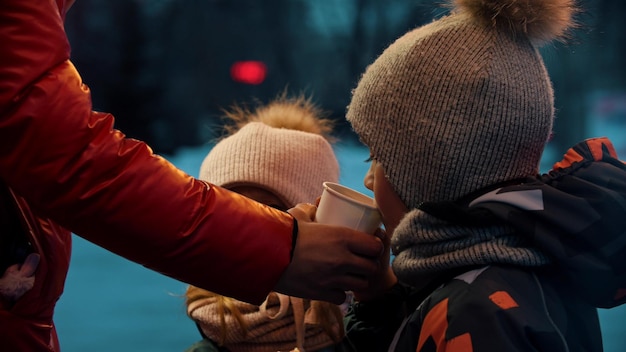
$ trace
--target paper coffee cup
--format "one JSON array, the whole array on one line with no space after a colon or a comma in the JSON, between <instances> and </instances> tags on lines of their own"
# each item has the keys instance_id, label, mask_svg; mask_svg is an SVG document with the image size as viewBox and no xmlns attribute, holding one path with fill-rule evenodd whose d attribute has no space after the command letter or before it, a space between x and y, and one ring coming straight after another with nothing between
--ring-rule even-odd
<instances>
[{"instance_id":1,"label":"paper coffee cup","mask_svg":"<svg viewBox=\"0 0 626 352\"><path fill-rule=\"evenodd\" d=\"M347 187L333 182L323 182L324 187L316 213L316 221L320 223L343 226L348 227L363 232L373 234L381 225L382 219L379 211L375 205L374 199Z\"/></svg>"}]
</instances>

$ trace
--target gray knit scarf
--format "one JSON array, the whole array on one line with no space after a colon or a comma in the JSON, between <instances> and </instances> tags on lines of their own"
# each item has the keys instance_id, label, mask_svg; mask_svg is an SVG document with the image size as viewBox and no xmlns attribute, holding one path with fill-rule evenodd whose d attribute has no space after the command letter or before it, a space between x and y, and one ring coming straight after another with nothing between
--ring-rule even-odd
<instances>
[{"instance_id":1,"label":"gray knit scarf","mask_svg":"<svg viewBox=\"0 0 626 352\"><path fill-rule=\"evenodd\" d=\"M394 271L400 281L419 289L424 287L447 272L460 268L470 266L496 264L504 264L525 267L535 267L544 265L550 262L549 258L537 249L530 247L526 240L515 234L513 228L506 225L462 226L443 221L416 208L406 214L394 232L391 245L395 258L392 265Z\"/></svg>"}]
</instances>

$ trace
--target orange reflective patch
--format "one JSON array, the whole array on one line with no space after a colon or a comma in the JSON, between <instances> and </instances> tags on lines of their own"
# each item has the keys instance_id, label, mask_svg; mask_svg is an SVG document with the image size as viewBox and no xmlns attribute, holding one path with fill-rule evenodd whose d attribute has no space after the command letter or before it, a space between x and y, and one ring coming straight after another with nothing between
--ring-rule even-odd
<instances>
[{"instance_id":1,"label":"orange reflective patch","mask_svg":"<svg viewBox=\"0 0 626 352\"><path fill-rule=\"evenodd\" d=\"M416 352L419 352L431 337L435 343L437 351L446 352L444 351L465 352L473 352L470 333L465 333L454 338L449 341L446 341L445 337L448 326L447 315L448 299L444 299L430 310L424 319L417 346Z\"/></svg>"},{"instance_id":2,"label":"orange reflective patch","mask_svg":"<svg viewBox=\"0 0 626 352\"><path fill-rule=\"evenodd\" d=\"M605 146L608 151L610 156L617 159L617 154L614 147L610 141L606 138L593 138L595 139L590 139L586 141L586 143L591 152L593 156L594 160L601 160L603 155L603 146Z\"/></svg>"},{"instance_id":3,"label":"orange reflective patch","mask_svg":"<svg viewBox=\"0 0 626 352\"><path fill-rule=\"evenodd\" d=\"M444 299L430 310L426 316L422 325L418 342L417 351L420 351L424 344L429 339L427 338L432 337L439 350L439 346L445 346L445 332L448 326L447 319L447 307L448 299Z\"/></svg>"},{"instance_id":4,"label":"orange reflective patch","mask_svg":"<svg viewBox=\"0 0 626 352\"><path fill-rule=\"evenodd\" d=\"M604 150L608 151L610 157L619 160L615 149L611 141L603 136L599 138L592 138L584 141L592 156L593 160L603 160ZM581 161L584 159L582 155L575 151L574 148L570 148L566 153L561 161L558 162L553 165L553 170L570 167L573 163ZM626 165L626 161L620 161Z\"/></svg>"},{"instance_id":5,"label":"orange reflective patch","mask_svg":"<svg viewBox=\"0 0 626 352\"><path fill-rule=\"evenodd\" d=\"M472 347L471 336L469 333L465 333L454 338L449 341L446 351L455 351L453 352L462 351L473 351Z\"/></svg>"},{"instance_id":6,"label":"orange reflective patch","mask_svg":"<svg viewBox=\"0 0 626 352\"><path fill-rule=\"evenodd\" d=\"M517 303L507 292L503 291L498 291L489 296L490 300L502 309L506 310L507 309L518 307Z\"/></svg>"},{"instance_id":7,"label":"orange reflective patch","mask_svg":"<svg viewBox=\"0 0 626 352\"><path fill-rule=\"evenodd\" d=\"M583 160L583 156L577 152L572 148L567 151L562 160L554 164L553 169L554 170L561 168L564 169L571 166L573 163L582 161Z\"/></svg>"}]
</instances>

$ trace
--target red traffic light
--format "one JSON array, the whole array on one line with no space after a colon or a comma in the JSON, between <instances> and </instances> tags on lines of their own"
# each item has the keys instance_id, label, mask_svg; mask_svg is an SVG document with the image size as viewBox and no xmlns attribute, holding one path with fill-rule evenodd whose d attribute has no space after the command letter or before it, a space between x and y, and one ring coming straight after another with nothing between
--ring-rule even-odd
<instances>
[{"instance_id":1,"label":"red traffic light","mask_svg":"<svg viewBox=\"0 0 626 352\"><path fill-rule=\"evenodd\" d=\"M257 85L262 83L265 80L267 72L267 67L263 62L259 61L236 61L231 67L230 73L232 79L236 82L253 85Z\"/></svg>"}]
</instances>

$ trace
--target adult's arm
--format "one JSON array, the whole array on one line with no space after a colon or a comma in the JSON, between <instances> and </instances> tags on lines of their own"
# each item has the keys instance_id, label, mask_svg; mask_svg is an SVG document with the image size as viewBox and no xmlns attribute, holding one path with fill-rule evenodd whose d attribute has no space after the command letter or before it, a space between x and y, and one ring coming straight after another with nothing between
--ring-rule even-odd
<instances>
[{"instance_id":1,"label":"adult's arm","mask_svg":"<svg viewBox=\"0 0 626 352\"><path fill-rule=\"evenodd\" d=\"M220 188L191 178L160 157L153 155L149 147L140 141L129 139L113 128L113 116L92 111L90 92L69 60L69 46L62 26L64 0L4 0L0 5L0 158L0 177L38 210L75 233L111 251L154 270L182 281L238 299L259 304L271 289L290 295L341 302L346 298L342 291L367 288L369 275L377 270L383 244L376 237L345 228L313 223L306 219L296 228L294 219L289 215Z\"/></svg>"},{"instance_id":2,"label":"adult's arm","mask_svg":"<svg viewBox=\"0 0 626 352\"><path fill-rule=\"evenodd\" d=\"M246 301L259 303L276 284L289 263L293 244L294 220L289 214L277 211L225 190L191 178L160 157L153 154L149 147L140 141L125 138L122 133L114 129L112 115L92 111L90 92L69 60L69 46L63 29L62 0L56 4L49 0L13 0L0 2L0 152L0 177L40 213L49 217L80 236L126 258L176 279Z\"/></svg>"}]
</instances>

